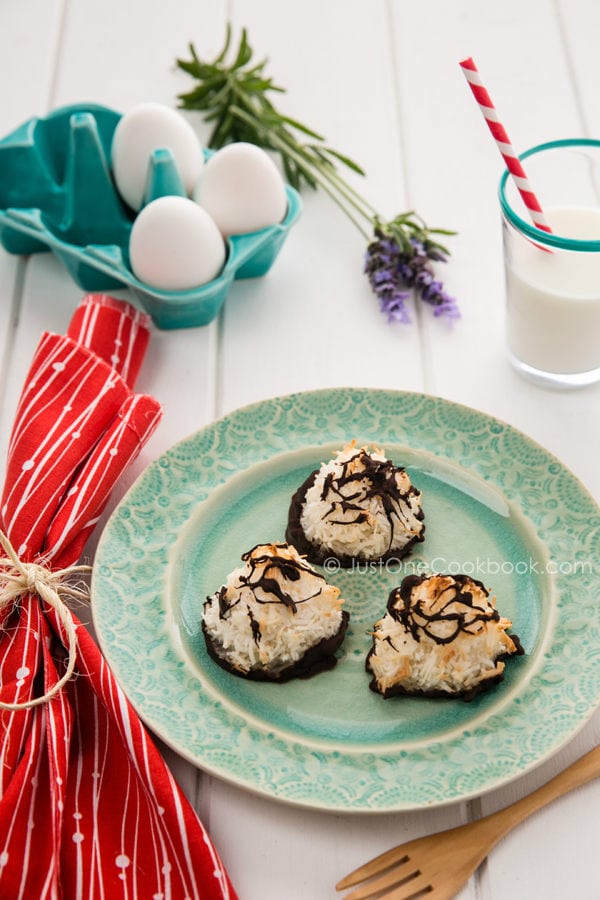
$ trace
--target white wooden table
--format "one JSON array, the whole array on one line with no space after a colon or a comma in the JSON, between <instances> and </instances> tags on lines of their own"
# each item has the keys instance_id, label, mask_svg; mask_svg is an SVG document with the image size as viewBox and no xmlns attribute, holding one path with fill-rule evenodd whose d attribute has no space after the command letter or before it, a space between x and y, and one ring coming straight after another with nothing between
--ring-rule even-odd
<instances>
[{"instance_id":1,"label":"white wooden table","mask_svg":"<svg viewBox=\"0 0 600 900\"><path fill-rule=\"evenodd\" d=\"M504 419L554 452L600 500L600 385L576 392L551 392L524 382L506 362L503 341L503 278L496 187L503 166L457 65L465 56L474 55L519 150L557 136L600 136L600 5L594 0L479 0L428 0L427 4L404 0L227 0L178 0L160 5L136 0L4 0L0 6L0 134L5 134L29 117L71 102L97 102L123 111L146 99L176 105L176 94L190 87L190 80L173 66L191 41L207 56L220 48L228 18L237 30L246 24L258 57L269 55L269 73L289 90L279 103L289 113L324 133L332 145L361 161L368 175L356 185L386 217L412 207L431 224L456 229L451 260L443 272L448 289L459 298L463 319L453 328L418 308L411 326L389 326L380 313L362 271L364 240L325 195L304 194L304 213L267 278L235 284L218 320L203 328L154 332L138 387L156 396L166 410L161 426L114 496L112 506L146 465L175 441L240 405L287 392L344 385L425 391L469 405ZM472 802L406 814L344 815L306 810L258 797L202 773L165 749L171 767L210 831L243 900L326 900L335 896L334 884L347 870L393 844L491 811L530 791L600 740L599 712L561 752L516 781ZM600 897L597 852L600 836L600 784L594 782L534 817L496 849L461 895L461 899L516 900ZM49 253L26 259L0 252L0 444L4 458L17 396L41 331L63 331L82 292ZM283 329L294 337L294 352L279 338Z\"/></svg>"}]
</instances>

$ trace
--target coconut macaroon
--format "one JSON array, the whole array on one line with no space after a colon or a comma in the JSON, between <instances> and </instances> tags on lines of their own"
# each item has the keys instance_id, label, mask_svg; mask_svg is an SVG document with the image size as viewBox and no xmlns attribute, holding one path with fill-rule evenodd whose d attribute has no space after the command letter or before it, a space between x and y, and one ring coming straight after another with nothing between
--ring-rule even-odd
<instances>
[{"instance_id":1,"label":"coconut macaroon","mask_svg":"<svg viewBox=\"0 0 600 900\"><path fill-rule=\"evenodd\" d=\"M342 610L343 600L337 587L331 585L302 558L294 547L284 543L259 544L242 556L243 565L229 574L224 585L213 595L207 598L203 610L202 627L208 652L219 665L236 675L255 680L284 682L296 677L306 677L334 667L337 661L334 654L344 639L349 617L347 612Z\"/></svg>"},{"instance_id":2,"label":"coconut macaroon","mask_svg":"<svg viewBox=\"0 0 600 900\"><path fill-rule=\"evenodd\" d=\"M412 484L407 472L386 458L383 450L365 446L358 448L354 441L337 453L335 457L310 475L293 496L290 506L286 538L315 564L333 556L345 567L357 560L374 561L404 557L415 543L423 540L425 527L420 492Z\"/></svg>"},{"instance_id":3,"label":"coconut macaroon","mask_svg":"<svg viewBox=\"0 0 600 900\"><path fill-rule=\"evenodd\" d=\"M500 616L495 607L495 600L481 582L464 575L435 574L431 575L409 575L390 594L385 616L374 625L373 644L366 661L367 671L373 676L370 687L385 698L400 694L440 697L461 697L468 700L502 680L507 656L523 654L519 638L506 632L513 623Z\"/></svg>"}]
</instances>

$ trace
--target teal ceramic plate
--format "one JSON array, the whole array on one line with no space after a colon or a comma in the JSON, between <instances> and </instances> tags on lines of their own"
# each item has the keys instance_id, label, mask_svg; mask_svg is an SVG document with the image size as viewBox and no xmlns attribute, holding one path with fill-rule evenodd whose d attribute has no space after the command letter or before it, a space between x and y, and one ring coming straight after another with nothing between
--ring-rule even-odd
<instances>
[{"instance_id":1,"label":"teal ceramic plate","mask_svg":"<svg viewBox=\"0 0 600 900\"><path fill-rule=\"evenodd\" d=\"M512 427L474 410L426 395L378 390L334 389L272 399L236 411L177 444L147 468L116 509L102 534L95 562L92 589L94 622L103 652L135 708L152 730L184 757L213 774L248 789L292 803L336 811L390 811L435 806L476 796L515 778L555 752L588 720L600 701L600 583L595 560L600 559L600 515L596 503L577 480L551 454ZM351 438L383 447L396 464L405 465L423 494L427 537L410 559L343 570L328 566L327 577L341 586L352 624L333 671L283 685L251 683L224 672L207 657L199 628L202 604L253 544L283 539L290 496L310 471ZM364 664L373 623L384 613L388 593L407 573L426 571L466 572L482 580L496 596L499 610L510 618L527 654L508 662L504 682L471 702L399 698L386 700L369 690Z\"/></svg>"}]
</instances>

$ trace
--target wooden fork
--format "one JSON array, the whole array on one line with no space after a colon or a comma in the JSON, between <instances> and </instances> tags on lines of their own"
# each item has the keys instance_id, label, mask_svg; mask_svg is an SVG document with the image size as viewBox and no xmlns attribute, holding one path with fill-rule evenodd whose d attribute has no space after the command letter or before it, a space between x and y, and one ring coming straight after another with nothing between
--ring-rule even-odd
<instances>
[{"instance_id":1,"label":"wooden fork","mask_svg":"<svg viewBox=\"0 0 600 900\"><path fill-rule=\"evenodd\" d=\"M538 789L505 808L480 819L442 832L416 839L385 852L341 879L335 887L339 891L364 882L358 889L344 896L343 900L363 900L376 897L380 900L410 900L421 897L431 900L451 900L492 849L508 831L534 812L561 796L595 778L600 776L600 746L592 750Z\"/></svg>"}]
</instances>

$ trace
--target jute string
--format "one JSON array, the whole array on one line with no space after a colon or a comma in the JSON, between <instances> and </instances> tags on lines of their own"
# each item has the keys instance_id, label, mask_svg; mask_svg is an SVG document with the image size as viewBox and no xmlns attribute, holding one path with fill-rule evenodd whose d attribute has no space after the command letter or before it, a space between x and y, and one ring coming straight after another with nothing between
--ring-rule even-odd
<instances>
[{"instance_id":1,"label":"jute string","mask_svg":"<svg viewBox=\"0 0 600 900\"><path fill-rule=\"evenodd\" d=\"M47 703L71 678L75 670L77 651L77 634L71 613L63 598L85 601L89 599L88 591L65 583L66 577L91 571L91 566L77 565L55 571L40 563L22 562L7 536L0 529L0 543L5 555L0 557L0 612L4 612L8 607L14 608L21 597L31 594L37 595L55 611L66 633L68 652L68 662L64 675L44 694L27 701L10 703L0 701L0 709L19 711Z\"/></svg>"}]
</instances>

